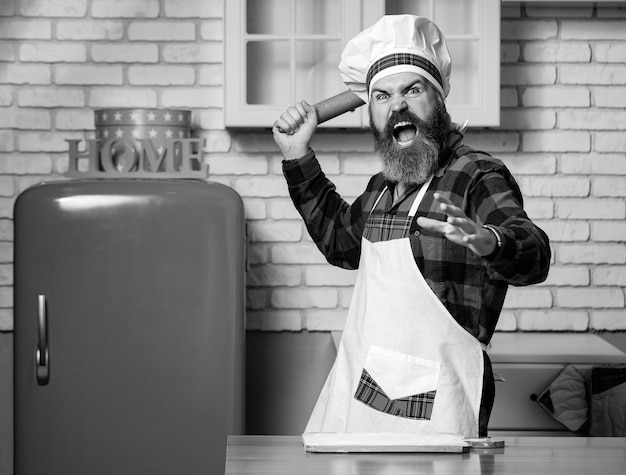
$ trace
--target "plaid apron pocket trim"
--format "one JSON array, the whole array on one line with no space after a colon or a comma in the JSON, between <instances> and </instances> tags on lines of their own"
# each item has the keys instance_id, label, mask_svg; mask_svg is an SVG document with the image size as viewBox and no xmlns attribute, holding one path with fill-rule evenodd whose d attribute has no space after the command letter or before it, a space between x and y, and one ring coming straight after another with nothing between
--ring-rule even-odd
<instances>
[{"instance_id":1,"label":"plaid apron pocket trim","mask_svg":"<svg viewBox=\"0 0 626 475\"><path fill-rule=\"evenodd\" d=\"M384 413L404 418L424 420L430 420L432 413L436 394L436 390L399 399L390 399L366 370L363 369L358 387L355 393L354 398L372 408Z\"/></svg>"}]
</instances>

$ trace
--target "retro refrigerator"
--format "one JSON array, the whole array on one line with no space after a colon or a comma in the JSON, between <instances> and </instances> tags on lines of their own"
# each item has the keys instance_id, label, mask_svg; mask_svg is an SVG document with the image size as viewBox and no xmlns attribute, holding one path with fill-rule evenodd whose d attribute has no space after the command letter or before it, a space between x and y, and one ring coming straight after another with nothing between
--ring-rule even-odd
<instances>
[{"instance_id":1,"label":"retro refrigerator","mask_svg":"<svg viewBox=\"0 0 626 475\"><path fill-rule=\"evenodd\" d=\"M197 180L176 179L116 180L81 179L38 184L24 191L16 201L14 212L15 235L14 402L15 475L73 474L88 475L223 474L227 434L243 434L244 394L245 224L242 200L236 192L224 185Z\"/></svg>"}]
</instances>

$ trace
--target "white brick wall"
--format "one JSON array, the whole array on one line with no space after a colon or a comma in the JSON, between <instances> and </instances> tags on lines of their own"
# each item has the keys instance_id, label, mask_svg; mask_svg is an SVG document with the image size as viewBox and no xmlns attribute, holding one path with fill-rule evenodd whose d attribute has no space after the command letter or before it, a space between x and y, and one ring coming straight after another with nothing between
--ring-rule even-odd
<instances>
[{"instance_id":1,"label":"white brick wall","mask_svg":"<svg viewBox=\"0 0 626 475\"><path fill-rule=\"evenodd\" d=\"M2 0L0 8L0 330L12 330L12 205L19 192L44 179L59 179L67 166L67 138L84 138L93 132L93 109L124 105L128 107L186 107L194 110L193 125L197 134L207 140L206 157L213 180L231 186L243 196L249 228L248 328L262 330L341 330L351 296L355 273L330 267L310 239L287 195L276 147L268 130L228 131L224 129L224 0ZM588 3L546 6L522 3L503 7L501 51L501 127L469 130L468 143L502 158L515 174L524 193L528 212L550 235L554 254L551 272L545 284L509 291L498 331L565 331L626 330L626 66L626 10L620 7ZM361 131L319 133L313 144L325 170L345 197L354 198L379 166L369 132Z\"/></svg>"}]
</instances>

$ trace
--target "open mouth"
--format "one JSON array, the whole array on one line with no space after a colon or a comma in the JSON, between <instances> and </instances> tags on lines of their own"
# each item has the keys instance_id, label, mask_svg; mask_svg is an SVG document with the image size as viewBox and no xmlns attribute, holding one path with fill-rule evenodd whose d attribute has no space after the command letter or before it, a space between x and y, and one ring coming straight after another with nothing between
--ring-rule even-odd
<instances>
[{"instance_id":1,"label":"open mouth","mask_svg":"<svg viewBox=\"0 0 626 475\"><path fill-rule=\"evenodd\" d=\"M403 121L396 123L393 127L393 136L396 142L401 148L409 146L414 142L418 134L418 130L416 126L412 123L408 121Z\"/></svg>"}]
</instances>

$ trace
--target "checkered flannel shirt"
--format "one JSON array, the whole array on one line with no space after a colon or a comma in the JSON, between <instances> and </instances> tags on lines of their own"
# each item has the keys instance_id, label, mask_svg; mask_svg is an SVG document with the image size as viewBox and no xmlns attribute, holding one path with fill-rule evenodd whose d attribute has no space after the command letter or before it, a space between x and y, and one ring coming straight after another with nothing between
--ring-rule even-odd
<instances>
[{"instance_id":1,"label":"checkered flannel shirt","mask_svg":"<svg viewBox=\"0 0 626 475\"><path fill-rule=\"evenodd\" d=\"M409 237L416 263L431 288L458 323L481 342L489 344L502 308L508 285L522 286L542 282L547 276L551 254L548 236L530 220L523 209L523 199L516 181L501 161L463 145L461 133L452 130L448 139L448 145L440 154L439 167L411 225ZM359 265L362 237L366 221L376 200L386 185L390 190L378 204L390 213L407 213L418 187L410 191L400 203L392 206L393 184L388 182L380 173L371 178L364 192L351 205L342 199L336 191L334 184L323 173L314 153L311 149L305 156L298 160L283 162L283 169L294 204L303 218L310 235L330 264L349 269L356 269ZM480 225L489 224L497 229L502 237L502 247L494 256L482 257L440 235L419 228L415 218L422 216L444 221L447 217L439 211L433 197L434 191L442 194L463 210L473 220Z\"/></svg>"}]
</instances>

